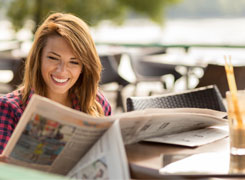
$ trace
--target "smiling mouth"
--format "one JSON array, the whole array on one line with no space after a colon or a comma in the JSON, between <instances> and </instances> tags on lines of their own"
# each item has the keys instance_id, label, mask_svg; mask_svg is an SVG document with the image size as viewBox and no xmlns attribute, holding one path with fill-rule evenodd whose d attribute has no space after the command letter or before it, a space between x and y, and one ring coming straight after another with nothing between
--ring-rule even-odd
<instances>
[{"instance_id":1,"label":"smiling mouth","mask_svg":"<svg viewBox=\"0 0 245 180\"><path fill-rule=\"evenodd\" d=\"M62 79L54 77L53 75L52 78L55 82L60 83L64 83L68 81L70 79L68 78Z\"/></svg>"}]
</instances>

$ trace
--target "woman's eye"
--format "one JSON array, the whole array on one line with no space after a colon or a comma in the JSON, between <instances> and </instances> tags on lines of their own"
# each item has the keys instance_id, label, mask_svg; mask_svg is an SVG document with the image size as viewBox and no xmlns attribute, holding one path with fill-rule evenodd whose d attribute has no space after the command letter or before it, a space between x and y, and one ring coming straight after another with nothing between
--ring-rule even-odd
<instances>
[{"instance_id":1,"label":"woman's eye","mask_svg":"<svg viewBox=\"0 0 245 180\"><path fill-rule=\"evenodd\" d=\"M58 58L52 56L48 56L49 59L54 60L58 60Z\"/></svg>"},{"instance_id":2,"label":"woman's eye","mask_svg":"<svg viewBox=\"0 0 245 180\"><path fill-rule=\"evenodd\" d=\"M79 62L75 61L70 61L70 63L75 65L79 65Z\"/></svg>"}]
</instances>

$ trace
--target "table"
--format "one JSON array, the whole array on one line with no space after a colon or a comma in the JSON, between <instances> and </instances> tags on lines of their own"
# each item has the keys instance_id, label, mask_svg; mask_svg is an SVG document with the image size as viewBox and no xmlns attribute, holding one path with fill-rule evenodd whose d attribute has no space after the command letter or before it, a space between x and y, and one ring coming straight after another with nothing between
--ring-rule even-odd
<instances>
[{"instance_id":1,"label":"table","mask_svg":"<svg viewBox=\"0 0 245 180\"><path fill-rule=\"evenodd\" d=\"M220 152L229 153L229 138L225 138L215 142L195 148L189 148L178 146L162 144L152 143L146 143L146 142L127 145L126 148L127 155L132 178L139 179L168 179L175 178L178 176L168 175L163 175L159 174L158 170L162 167L162 154L192 154L208 152ZM228 179L227 178L231 179L241 177L240 175L233 174L235 175L221 175L216 177ZM211 175L201 175L203 176L197 175L188 175L184 178L189 177L186 179L193 179L202 177L202 178L206 177L207 179ZM243 177L245 180L245 173Z\"/></svg>"},{"instance_id":2,"label":"table","mask_svg":"<svg viewBox=\"0 0 245 180\"><path fill-rule=\"evenodd\" d=\"M191 81L190 77L193 75L198 81L202 76L203 69L207 67L208 64L215 64L223 66L225 61L224 60L224 55L232 55L232 62L233 66L245 66L245 60L244 62L243 52L230 52L225 49L232 49L239 48L241 51L245 46L220 45L174 45L152 44L124 44L98 43L97 49L99 53L104 53L106 52L110 54L119 53L128 54L131 56L142 56L139 58L143 61L175 65L178 68L182 69L181 73L185 79L185 89L191 89L196 86ZM217 52L213 51L209 52L211 50L206 49L205 52L199 53L195 51L188 52L167 52L159 54L154 54L155 49L156 47L158 52L162 47L162 50L170 48L182 48L187 49L192 48L216 48ZM222 49L217 50L217 48L226 48Z\"/></svg>"},{"instance_id":3,"label":"table","mask_svg":"<svg viewBox=\"0 0 245 180\"><path fill-rule=\"evenodd\" d=\"M207 62L204 60L198 59L195 57L191 55L187 54L178 55L178 54L157 54L153 55L147 55L143 57L142 58L141 60L143 61L155 63L160 63L174 65L177 67L184 67L185 69L185 73L184 71L183 75L185 78L185 83L186 89L191 89L189 83L189 78L192 73L193 69L198 68L204 69L207 65Z\"/></svg>"},{"instance_id":4,"label":"table","mask_svg":"<svg viewBox=\"0 0 245 180\"><path fill-rule=\"evenodd\" d=\"M185 67L186 71L182 73L185 78L186 89L191 89L190 84L190 75L193 75L193 69L197 68L201 69L205 69L209 65L213 66L212 65L216 66L223 67L225 62L223 57L212 58L208 58L200 57L189 54L165 54L161 54L159 55L155 55L143 56L142 61L152 62L155 63L159 63L175 65L178 67L180 66ZM232 58L232 63L234 67L244 67L245 65L244 61L238 58ZM203 76L199 77L195 76L199 79ZM215 83L215 81L212 82ZM226 79L225 82L226 84Z\"/></svg>"}]
</instances>

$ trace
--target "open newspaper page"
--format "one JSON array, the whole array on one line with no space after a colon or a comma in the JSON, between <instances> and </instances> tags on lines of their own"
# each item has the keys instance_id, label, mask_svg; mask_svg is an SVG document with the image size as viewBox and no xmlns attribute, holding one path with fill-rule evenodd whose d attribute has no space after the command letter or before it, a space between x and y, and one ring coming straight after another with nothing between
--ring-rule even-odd
<instances>
[{"instance_id":1,"label":"open newspaper page","mask_svg":"<svg viewBox=\"0 0 245 180\"><path fill-rule=\"evenodd\" d=\"M204 128L214 126L227 126L228 120L222 118L228 114L223 112L212 110L207 109L191 108L180 108L176 109L148 109L141 112L141 115L131 116L124 116L120 118L120 125L125 145L128 144L140 141L154 137L162 137L166 135L170 135ZM219 139L223 138L227 136L227 131L221 129L212 131L214 137L205 142L206 135L203 139L203 144L211 142L215 139ZM172 139L173 144L188 145L188 143L181 142L181 144L176 141L178 140ZM204 134L208 135L205 130ZM194 146L199 144L192 145L190 146Z\"/></svg>"},{"instance_id":2,"label":"open newspaper page","mask_svg":"<svg viewBox=\"0 0 245 180\"><path fill-rule=\"evenodd\" d=\"M122 137L120 131L119 122L117 119L115 122L103 136L94 145L69 173L68 176L77 179L126 179L124 180L130 179L127 159L123 142Z\"/></svg>"},{"instance_id":3,"label":"open newspaper page","mask_svg":"<svg viewBox=\"0 0 245 180\"><path fill-rule=\"evenodd\" d=\"M227 175L229 174L230 166L232 166L232 161L231 163L229 152L205 152L207 153L187 154L165 154L162 156L163 162L163 167L159 169L159 173L165 175L173 175L173 178L168 178L170 179L174 179L174 176L181 175L195 175L193 174L202 175ZM206 176L205 178L201 178L201 177L194 179L210 179ZM240 176L236 178L245 179ZM228 178L230 177L226 176L227 179L234 179L232 178ZM183 177L183 179L189 179L184 177Z\"/></svg>"},{"instance_id":4,"label":"open newspaper page","mask_svg":"<svg viewBox=\"0 0 245 180\"><path fill-rule=\"evenodd\" d=\"M218 127L206 127L208 128L203 128L180 133L173 134L160 136L149 138L144 140L144 141L153 142L163 143L170 144L186 146L190 147L194 147L210 143L223 138L227 137L229 133L228 130L228 128Z\"/></svg>"},{"instance_id":5,"label":"open newspaper page","mask_svg":"<svg viewBox=\"0 0 245 180\"><path fill-rule=\"evenodd\" d=\"M3 153L4 155L9 156L12 163L19 165L60 174L66 174L88 150L105 131L112 124L112 120L94 118L86 114L61 105L41 96L33 95L15 130L10 139Z\"/></svg>"},{"instance_id":6,"label":"open newspaper page","mask_svg":"<svg viewBox=\"0 0 245 180\"><path fill-rule=\"evenodd\" d=\"M225 113L211 110L190 108L174 109L150 109L139 111L129 112L109 117L97 118L59 104L48 99L37 95L33 95L8 143L3 152L3 155L9 156L12 162L21 166L25 166L60 174L67 174L73 167L112 124L117 119L121 120L119 121L124 144L128 144L144 140L148 138L179 133L216 125L222 125L227 124L227 120L221 118L227 114Z\"/></svg>"}]
</instances>

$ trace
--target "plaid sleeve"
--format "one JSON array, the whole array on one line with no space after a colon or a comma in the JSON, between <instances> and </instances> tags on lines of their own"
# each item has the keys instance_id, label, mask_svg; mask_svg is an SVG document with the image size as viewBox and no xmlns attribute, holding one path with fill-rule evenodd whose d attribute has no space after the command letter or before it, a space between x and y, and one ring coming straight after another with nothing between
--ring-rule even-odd
<instances>
[{"instance_id":1,"label":"plaid sleeve","mask_svg":"<svg viewBox=\"0 0 245 180\"><path fill-rule=\"evenodd\" d=\"M16 105L7 98L0 98L0 152L1 154L3 150L11 136L14 129L17 123L18 119L16 116L17 109L18 109Z\"/></svg>"},{"instance_id":2,"label":"plaid sleeve","mask_svg":"<svg viewBox=\"0 0 245 180\"><path fill-rule=\"evenodd\" d=\"M101 92L98 92L97 95L97 100L101 105L104 112L105 117L106 116L110 116L111 114L111 106L108 101Z\"/></svg>"}]
</instances>

